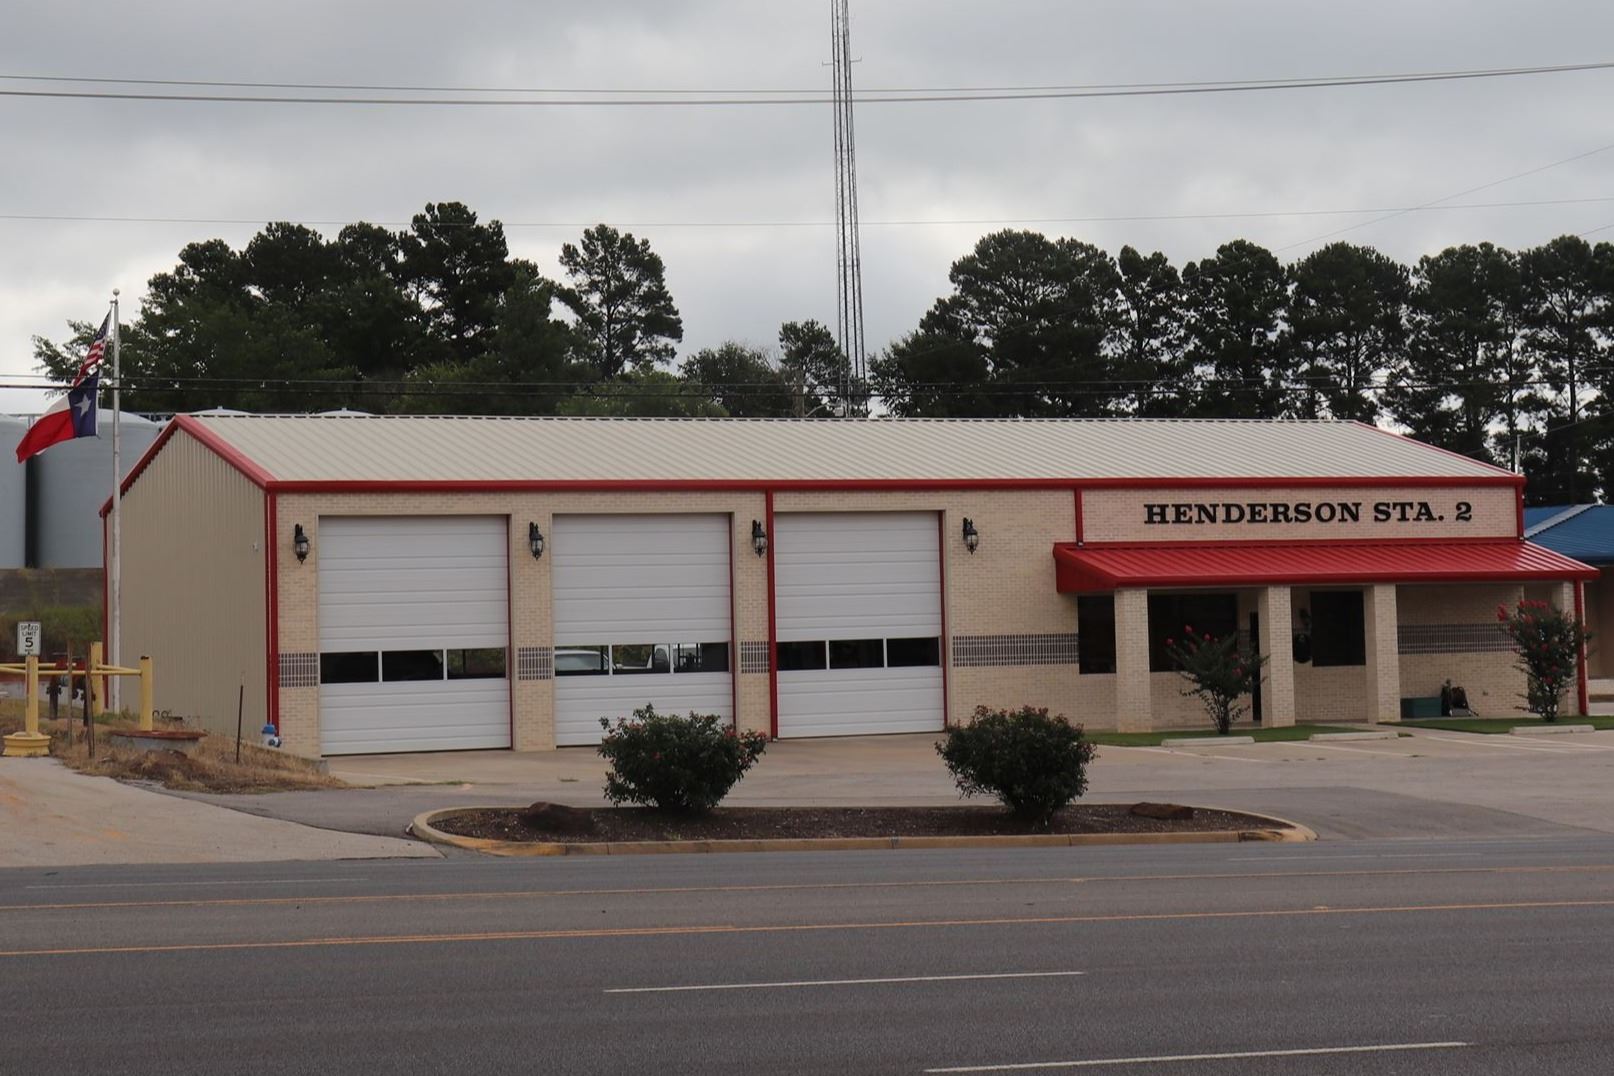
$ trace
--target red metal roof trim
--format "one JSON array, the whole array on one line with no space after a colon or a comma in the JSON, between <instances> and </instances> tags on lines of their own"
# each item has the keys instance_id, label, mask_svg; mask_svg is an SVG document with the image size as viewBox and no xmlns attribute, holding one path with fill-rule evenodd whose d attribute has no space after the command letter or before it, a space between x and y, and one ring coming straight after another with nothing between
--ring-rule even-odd
<instances>
[{"instance_id":1,"label":"red metal roof trim","mask_svg":"<svg viewBox=\"0 0 1614 1076\"><path fill-rule=\"evenodd\" d=\"M1597 569L1528 542L1452 543L1421 541L1402 544L1368 544L1298 543L1290 545L1134 547L1082 548L1065 542L1054 546L1057 588L1062 593L1099 592L1125 588L1447 582L1496 582L1589 579L1598 577Z\"/></svg>"}]
</instances>

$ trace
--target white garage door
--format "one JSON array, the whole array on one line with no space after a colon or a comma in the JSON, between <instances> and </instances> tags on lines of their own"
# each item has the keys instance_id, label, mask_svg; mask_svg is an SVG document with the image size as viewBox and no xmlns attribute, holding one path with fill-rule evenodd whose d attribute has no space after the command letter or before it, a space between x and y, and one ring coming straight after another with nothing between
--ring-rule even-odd
<instances>
[{"instance_id":1,"label":"white garage door","mask_svg":"<svg viewBox=\"0 0 1614 1076\"><path fill-rule=\"evenodd\" d=\"M342 754L510 747L511 718L508 667L508 522L502 517L346 517L321 519L316 537L319 576L320 716L322 753Z\"/></svg>"},{"instance_id":2,"label":"white garage door","mask_svg":"<svg viewBox=\"0 0 1614 1076\"><path fill-rule=\"evenodd\" d=\"M658 712L715 714L732 721L730 562L730 520L720 515L605 515L555 517L551 545L554 605L556 741L560 745L597 744L601 736L600 718L625 717L650 703Z\"/></svg>"},{"instance_id":3,"label":"white garage door","mask_svg":"<svg viewBox=\"0 0 1614 1076\"><path fill-rule=\"evenodd\" d=\"M774 525L778 675L779 736L790 737L933 731L943 728L942 623L938 520L935 513L827 513L777 515Z\"/></svg>"}]
</instances>

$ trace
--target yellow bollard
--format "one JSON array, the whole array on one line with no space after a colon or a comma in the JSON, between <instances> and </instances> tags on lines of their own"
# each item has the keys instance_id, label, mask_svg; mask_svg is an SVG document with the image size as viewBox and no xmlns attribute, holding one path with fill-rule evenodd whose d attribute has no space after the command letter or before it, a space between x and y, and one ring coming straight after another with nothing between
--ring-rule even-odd
<instances>
[{"instance_id":1,"label":"yellow bollard","mask_svg":"<svg viewBox=\"0 0 1614 1076\"><path fill-rule=\"evenodd\" d=\"M101 715L104 696L103 678L95 672L103 665L103 642L93 642L90 646L86 672L86 703L89 718L92 722Z\"/></svg>"},{"instance_id":2,"label":"yellow bollard","mask_svg":"<svg viewBox=\"0 0 1614 1076\"><path fill-rule=\"evenodd\" d=\"M25 660L26 694L24 731L5 736L3 754L7 756L26 757L37 757L47 755L49 750L49 737L39 732L39 664L37 655L28 655Z\"/></svg>"},{"instance_id":3,"label":"yellow bollard","mask_svg":"<svg viewBox=\"0 0 1614 1076\"><path fill-rule=\"evenodd\" d=\"M141 656L139 660L140 678L140 705L139 726L142 731L152 731L154 727L154 707L153 662L149 656Z\"/></svg>"}]
</instances>

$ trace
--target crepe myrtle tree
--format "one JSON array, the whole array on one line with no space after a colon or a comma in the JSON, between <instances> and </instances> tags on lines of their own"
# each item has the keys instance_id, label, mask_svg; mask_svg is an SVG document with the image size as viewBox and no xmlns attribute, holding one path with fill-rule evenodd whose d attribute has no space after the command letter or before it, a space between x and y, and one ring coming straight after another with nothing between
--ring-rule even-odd
<instances>
[{"instance_id":1,"label":"crepe myrtle tree","mask_svg":"<svg viewBox=\"0 0 1614 1076\"><path fill-rule=\"evenodd\" d=\"M1543 601L1521 599L1511 611L1504 604L1497 607L1497 618L1512 643L1517 658L1516 667L1525 673L1527 681L1523 710L1537 715L1545 722L1554 722L1558 718L1562 699L1576 677L1579 656L1591 636L1577 619Z\"/></svg>"},{"instance_id":2,"label":"crepe myrtle tree","mask_svg":"<svg viewBox=\"0 0 1614 1076\"><path fill-rule=\"evenodd\" d=\"M1267 658L1258 654L1241 652L1237 631L1217 637L1209 633L1196 633L1192 625L1184 625L1181 639L1170 637L1165 640L1166 649L1180 675L1192 685L1181 692L1186 696L1197 696L1213 721L1218 735L1228 735L1234 722L1243 716L1249 708L1238 701L1252 693Z\"/></svg>"}]
</instances>

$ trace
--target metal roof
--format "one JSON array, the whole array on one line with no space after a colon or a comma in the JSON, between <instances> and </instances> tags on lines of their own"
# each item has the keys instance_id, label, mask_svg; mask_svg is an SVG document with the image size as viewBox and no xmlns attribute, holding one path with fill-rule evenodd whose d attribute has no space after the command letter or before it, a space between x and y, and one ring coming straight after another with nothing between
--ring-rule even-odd
<instances>
[{"instance_id":1,"label":"metal roof","mask_svg":"<svg viewBox=\"0 0 1614 1076\"><path fill-rule=\"evenodd\" d=\"M1246 586L1280 584L1339 584L1551 580L1596 578L1597 570L1530 542L1503 541L1469 543L1419 542L1370 544L1305 543L1286 545L1214 546L1191 544L1146 547L1082 548L1067 543L1054 546L1057 586L1059 592L1088 592L1141 587Z\"/></svg>"},{"instance_id":2,"label":"metal roof","mask_svg":"<svg viewBox=\"0 0 1614 1076\"><path fill-rule=\"evenodd\" d=\"M1614 505L1578 505L1551 509L1551 513L1531 524L1527 508L1527 535L1538 544L1562 554L1592 564L1614 564Z\"/></svg>"},{"instance_id":3,"label":"metal roof","mask_svg":"<svg viewBox=\"0 0 1614 1076\"><path fill-rule=\"evenodd\" d=\"M257 416L213 414L182 416L176 424L250 463L270 482L679 482L1044 481L1133 479L1428 478L1515 481L1509 472L1354 422L1154 419L1103 420L875 419L860 420L493 418L426 416Z\"/></svg>"}]
</instances>

